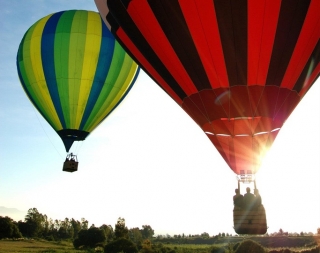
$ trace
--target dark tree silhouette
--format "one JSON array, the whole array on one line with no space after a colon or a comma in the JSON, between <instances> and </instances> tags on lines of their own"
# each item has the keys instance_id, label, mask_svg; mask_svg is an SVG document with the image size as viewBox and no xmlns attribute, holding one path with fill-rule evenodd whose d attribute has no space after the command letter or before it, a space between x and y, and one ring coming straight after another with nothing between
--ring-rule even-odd
<instances>
[{"instance_id":1,"label":"dark tree silhouette","mask_svg":"<svg viewBox=\"0 0 320 253\"><path fill-rule=\"evenodd\" d=\"M0 216L0 239L7 238L21 238L22 236L16 223L9 217L8 216L4 217Z\"/></svg>"},{"instance_id":2,"label":"dark tree silhouette","mask_svg":"<svg viewBox=\"0 0 320 253\"><path fill-rule=\"evenodd\" d=\"M122 238L117 239L109 243L105 246L104 251L106 253L116 253L121 252L130 253L134 253L138 252L138 250L135 244L130 240L122 237Z\"/></svg>"},{"instance_id":3,"label":"dark tree silhouette","mask_svg":"<svg viewBox=\"0 0 320 253\"><path fill-rule=\"evenodd\" d=\"M127 238L128 240L129 236L129 231L127 227L125 225L125 219L120 217L119 217L117 221L117 224L115 226L115 232L114 234L116 239L121 238Z\"/></svg>"}]
</instances>

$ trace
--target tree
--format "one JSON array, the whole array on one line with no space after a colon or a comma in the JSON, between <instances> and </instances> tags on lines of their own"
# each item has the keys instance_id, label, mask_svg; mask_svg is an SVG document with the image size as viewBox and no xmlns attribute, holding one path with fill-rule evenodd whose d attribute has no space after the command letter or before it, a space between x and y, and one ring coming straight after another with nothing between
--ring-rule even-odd
<instances>
[{"instance_id":1,"label":"tree","mask_svg":"<svg viewBox=\"0 0 320 253\"><path fill-rule=\"evenodd\" d=\"M77 249L81 246L92 248L96 246L97 246L97 244L105 245L106 241L106 237L104 232L102 229L95 227L91 227L87 230L83 230L79 231L78 236L73 242L74 247Z\"/></svg>"},{"instance_id":2,"label":"tree","mask_svg":"<svg viewBox=\"0 0 320 253\"><path fill-rule=\"evenodd\" d=\"M317 229L317 234L320 235L320 227L318 228Z\"/></svg>"},{"instance_id":3,"label":"tree","mask_svg":"<svg viewBox=\"0 0 320 253\"><path fill-rule=\"evenodd\" d=\"M209 238L210 237L208 233L207 232L203 232L201 235L202 238Z\"/></svg>"},{"instance_id":4,"label":"tree","mask_svg":"<svg viewBox=\"0 0 320 253\"><path fill-rule=\"evenodd\" d=\"M81 224L78 220L74 220L73 217L70 222L72 227L73 227L73 238L77 238L78 234L81 229Z\"/></svg>"},{"instance_id":5,"label":"tree","mask_svg":"<svg viewBox=\"0 0 320 253\"><path fill-rule=\"evenodd\" d=\"M65 220L60 222L60 229L59 227L58 234L60 239L72 239L74 236L74 230L71 221L70 222L68 218L65 218Z\"/></svg>"},{"instance_id":6,"label":"tree","mask_svg":"<svg viewBox=\"0 0 320 253\"><path fill-rule=\"evenodd\" d=\"M140 245L143 239L143 237L141 231L138 227L134 228L131 228L129 231L129 237L132 241L138 245Z\"/></svg>"},{"instance_id":7,"label":"tree","mask_svg":"<svg viewBox=\"0 0 320 253\"><path fill-rule=\"evenodd\" d=\"M43 215L41 213L40 214L36 208L30 208L25 218L26 228L26 236L33 237L38 237L42 236L42 233L44 229L44 224L45 220Z\"/></svg>"},{"instance_id":8,"label":"tree","mask_svg":"<svg viewBox=\"0 0 320 253\"><path fill-rule=\"evenodd\" d=\"M0 239L5 238L21 238L22 236L17 226L12 219L7 216L5 217L0 216Z\"/></svg>"},{"instance_id":9,"label":"tree","mask_svg":"<svg viewBox=\"0 0 320 253\"><path fill-rule=\"evenodd\" d=\"M109 243L105 246L104 251L106 253L116 253L120 252L131 253L137 253L138 251L137 247L131 240L121 237L123 238L119 238Z\"/></svg>"},{"instance_id":10,"label":"tree","mask_svg":"<svg viewBox=\"0 0 320 253\"><path fill-rule=\"evenodd\" d=\"M154 234L154 230L152 229L150 225L143 225L142 228L141 233L143 238L146 239L150 239L152 238Z\"/></svg>"},{"instance_id":11,"label":"tree","mask_svg":"<svg viewBox=\"0 0 320 253\"><path fill-rule=\"evenodd\" d=\"M43 215L43 224L42 222L43 230L43 236L45 237L49 235L49 233L50 219L49 221L47 215Z\"/></svg>"},{"instance_id":12,"label":"tree","mask_svg":"<svg viewBox=\"0 0 320 253\"><path fill-rule=\"evenodd\" d=\"M120 217L119 217L117 221L117 224L115 226L115 234L114 232L115 238L119 239L117 238L127 238L128 240L129 236L129 231L127 227L125 225L125 219Z\"/></svg>"},{"instance_id":13,"label":"tree","mask_svg":"<svg viewBox=\"0 0 320 253\"><path fill-rule=\"evenodd\" d=\"M106 242L106 236L104 230L101 229L96 227L90 227L87 231L87 238L88 246L92 248L96 246L98 244L100 244L104 246Z\"/></svg>"},{"instance_id":14,"label":"tree","mask_svg":"<svg viewBox=\"0 0 320 253\"><path fill-rule=\"evenodd\" d=\"M81 229L86 230L88 229L88 223L89 223L85 218L81 218Z\"/></svg>"},{"instance_id":15,"label":"tree","mask_svg":"<svg viewBox=\"0 0 320 253\"><path fill-rule=\"evenodd\" d=\"M100 226L100 229L104 231L105 233L107 242L111 241L114 235L114 232L112 226L110 225L102 224L104 225Z\"/></svg>"}]
</instances>

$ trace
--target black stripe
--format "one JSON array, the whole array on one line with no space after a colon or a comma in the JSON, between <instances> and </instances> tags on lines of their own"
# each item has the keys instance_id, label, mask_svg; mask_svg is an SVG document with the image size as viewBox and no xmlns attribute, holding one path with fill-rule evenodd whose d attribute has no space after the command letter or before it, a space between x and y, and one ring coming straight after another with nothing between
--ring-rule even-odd
<instances>
[{"instance_id":1,"label":"black stripe","mask_svg":"<svg viewBox=\"0 0 320 253\"><path fill-rule=\"evenodd\" d=\"M149 0L150 7L151 7L159 23L175 52L192 81L199 91L205 89L210 89L211 86L197 50L183 15L179 4L177 0L163 0L159 1Z\"/></svg>"},{"instance_id":2,"label":"black stripe","mask_svg":"<svg viewBox=\"0 0 320 253\"><path fill-rule=\"evenodd\" d=\"M266 85L273 85L280 86L285 73L288 66L297 41L307 13L310 2L310 0L283 0L281 3L281 7L279 16L278 23L270 64L266 82Z\"/></svg>"},{"instance_id":3,"label":"black stripe","mask_svg":"<svg viewBox=\"0 0 320 253\"><path fill-rule=\"evenodd\" d=\"M107 19L109 23L109 21L114 24L115 20L118 24L125 32L138 49L147 60L159 74L170 86L175 92L182 100L187 96L173 77L169 72L165 66L157 56L143 36L132 20L130 16L129 16L125 7L119 0L108 0L108 6L109 10L113 17L113 19L110 18L108 14ZM144 66L141 65L139 61L135 58L133 58L144 70L152 79L152 77L149 73ZM112 29L112 33L116 36L116 31ZM126 47L124 47L127 51L129 53ZM123 46L123 43L120 44Z\"/></svg>"},{"instance_id":4,"label":"black stripe","mask_svg":"<svg viewBox=\"0 0 320 253\"><path fill-rule=\"evenodd\" d=\"M318 40L318 42L315 47L305 66L296 83L293 89L299 93L303 87L305 82L306 78L308 78L310 74L314 72L315 69L318 65L320 61L320 40Z\"/></svg>"},{"instance_id":5,"label":"black stripe","mask_svg":"<svg viewBox=\"0 0 320 253\"><path fill-rule=\"evenodd\" d=\"M247 85L247 42L248 38L247 33L247 25L248 21L247 12L247 0L238 0L234 1L220 0L214 0L216 15L217 19L226 66L230 86L239 85Z\"/></svg>"}]
</instances>

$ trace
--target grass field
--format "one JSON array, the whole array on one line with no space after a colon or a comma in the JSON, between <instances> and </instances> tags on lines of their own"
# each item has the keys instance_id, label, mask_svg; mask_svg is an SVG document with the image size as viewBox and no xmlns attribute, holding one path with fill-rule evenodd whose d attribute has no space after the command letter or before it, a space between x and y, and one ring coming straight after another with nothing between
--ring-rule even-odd
<instances>
[{"instance_id":1,"label":"grass field","mask_svg":"<svg viewBox=\"0 0 320 253\"><path fill-rule=\"evenodd\" d=\"M56 242L41 241L33 240L0 240L0 252L3 253L25 252L26 253L32 252L33 253L37 252L40 253L64 253L69 252L76 253L85 252L83 251L75 250L72 244L73 243L64 242L60 243Z\"/></svg>"},{"instance_id":2,"label":"grass field","mask_svg":"<svg viewBox=\"0 0 320 253\"><path fill-rule=\"evenodd\" d=\"M36 253L78 253L95 252L94 249L90 250L75 250L71 242L53 242L42 240L6 240L0 240L0 253ZM225 241L224 243L212 244L170 244L164 243L163 245L172 249L178 253L184 252L189 253L205 253L210 252L211 247L220 247L224 245L228 245L231 241ZM311 247L310 240L304 241L300 241L305 238L297 238L294 241L301 242L308 242L309 245L295 245L295 247L286 247L295 252L304 252L305 249ZM283 238L276 237L272 238L260 238L260 243L262 239L269 239L268 246L267 245L268 250L275 249L279 247L283 247L284 245L274 243L277 241L282 241ZM320 247L320 236L314 236L313 238L317 243ZM258 238L254 238L259 242ZM265 242L261 244L267 244ZM230 243L234 244L235 242Z\"/></svg>"}]
</instances>

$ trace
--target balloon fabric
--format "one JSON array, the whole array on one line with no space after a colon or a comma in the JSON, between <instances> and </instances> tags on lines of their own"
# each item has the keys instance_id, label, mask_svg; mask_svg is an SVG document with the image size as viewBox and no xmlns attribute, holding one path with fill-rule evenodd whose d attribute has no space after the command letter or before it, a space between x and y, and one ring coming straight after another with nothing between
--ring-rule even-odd
<instances>
[{"instance_id":1,"label":"balloon fabric","mask_svg":"<svg viewBox=\"0 0 320 253\"><path fill-rule=\"evenodd\" d=\"M273 143L284 123L320 74L320 0L294 0L272 1L241 0L237 1L213 0L151 0L95 0L96 5L107 26L126 50L153 80L167 92L192 118L200 126L232 170L237 174L253 174L257 172L264 156Z\"/></svg>"},{"instance_id":2,"label":"balloon fabric","mask_svg":"<svg viewBox=\"0 0 320 253\"><path fill-rule=\"evenodd\" d=\"M17 70L22 86L30 100L40 113L58 134L61 138L68 153L74 141L82 141L115 109L128 93L137 78L139 71L139 67L118 43L102 21L100 15L96 12L81 10L69 10L51 14L41 19L31 26L25 34L19 46L17 57Z\"/></svg>"}]
</instances>

